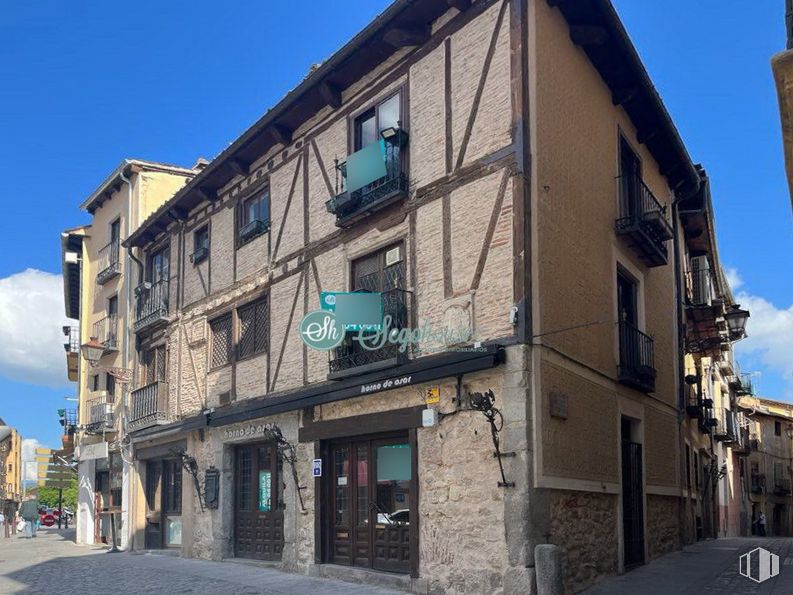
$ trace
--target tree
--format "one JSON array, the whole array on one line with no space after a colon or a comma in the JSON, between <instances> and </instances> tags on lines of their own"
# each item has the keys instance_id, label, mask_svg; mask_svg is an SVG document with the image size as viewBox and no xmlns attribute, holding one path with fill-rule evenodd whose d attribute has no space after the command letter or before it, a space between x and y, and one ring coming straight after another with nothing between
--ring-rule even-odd
<instances>
[{"instance_id":1,"label":"tree","mask_svg":"<svg viewBox=\"0 0 793 595\"><path fill-rule=\"evenodd\" d=\"M40 505L52 508L58 508L59 502L59 492L58 488L50 487L38 487L38 500ZM77 503L77 479L73 477L68 488L63 489L63 506L75 512Z\"/></svg>"}]
</instances>

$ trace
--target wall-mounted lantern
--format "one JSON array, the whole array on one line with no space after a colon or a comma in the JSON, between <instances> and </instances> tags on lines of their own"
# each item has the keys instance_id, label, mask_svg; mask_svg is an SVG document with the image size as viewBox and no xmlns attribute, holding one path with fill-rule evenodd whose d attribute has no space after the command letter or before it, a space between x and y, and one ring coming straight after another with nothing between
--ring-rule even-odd
<instances>
[{"instance_id":1,"label":"wall-mounted lantern","mask_svg":"<svg viewBox=\"0 0 793 595\"><path fill-rule=\"evenodd\" d=\"M96 366L102 357L105 351L105 346L101 343L100 343L96 337L91 337L88 343L83 344L80 349L83 357L87 360L92 367Z\"/></svg>"},{"instance_id":2,"label":"wall-mounted lantern","mask_svg":"<svg viewBox=\"0 0 793 595\"><path fill-rule=\"evenodd\" d=\"M750 314L748 310L741 310L739 304L733 304L728 312L725 313L724 317L727 323L729 332L730 339L734 341L745 338L746 334L745 327Z\"/></svg>"}]
</instances>

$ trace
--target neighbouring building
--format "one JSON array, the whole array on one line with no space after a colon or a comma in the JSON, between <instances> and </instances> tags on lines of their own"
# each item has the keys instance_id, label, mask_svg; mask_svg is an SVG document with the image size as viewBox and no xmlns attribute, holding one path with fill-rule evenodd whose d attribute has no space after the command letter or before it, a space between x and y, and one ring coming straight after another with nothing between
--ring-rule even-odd
<instances>
[{"instance_id":1,"label":"neighbouring building","mask_svg":"<svg viewBox=\"0 0 793 595\"><path fill-rule=\"evenodd\" d=\"M77 412L63 411L64 449L73 449L78 465L79 492L76 518L78 544L112 543L114 530L118 544L126 546L127 524L125 486L127 475L123 444L124 423L124 402L135 345L130 321L134 318L132 291L137 282L131 260L121 249L121 242L148 216L183 186L194 174L196 170L128 158L122 162L80 206L92 217L90 224L66 230L61 235L65 306L67 317L77 320L77 326L64 328L68 379L77 383ZM98 357L92 362L84 356L86 347L93 349Z\"/></svg>"},{"instance_id":2,"label":"neighbouring building","mask_svg":"<svg viewBox=\"0 0 793 595\"><path fill-rule=\"evenodd\" d=\"M13 427L8 425L0 418L0 510L7 519L14 519L21 501L23 489L22 442L20 435ZM14 523L10 522L3 527L6 536L15 531Z\"/></svg>"},{"instance_id":3,"label":"neighbouring building","mask_svg":"<svg viewBox=\"0 0 793 595\"><path fill-rule=\"evenodd\" d=\"M399 0L319 67L126 237L124 280L134 296L123 363L107 364L135 368L125 409L130 476L125 505L131 550L173 548L188 557L264 559L292 571L429 592L531 592L534 585L534 547L549 542L563 548L566 587L578 592L607 574L621 573L693 540L706 516L710 533L719 525L716 477L721 459L706 409L714 408L724 355L743 331L731 330L732 299L719 269L707 176L694 165L610 2L598 0ZM358 339L367 331L351 327L328 352L310 347L312 312L341 312L347 293L379 294L381 313L403 339L411 329L434 329L434 336L403 350L390 342L370 351ZM697 386L698 412L686 419L690 387ZM701 278L714 284L705 304L695 285ZM686 482L693 478L711 474L704 492ZM89 301L96 319L104 316L103 297ZM79 282L95 291L97 266ZM720 396L719 407L733 412L731 396ZM85 380L94 374L84 363L79 372ZM90 333L86 315L80 332Z\"/></svg>"},{"instance_id":4,"label":"neighbouring building","mask_svg":"<svg viewBox=\"0 0 793 595\"><path fill-rule=\"evenodd\" d=\"M746 460L745 476L749 494L750 516L750 534L758 534L760 530L758 523L761 512L766 516L766 534L773 536L793 536L793 496L791 490L791 474L793 470L793 404L756 397L745 396L740 398L738 405L750 423L748 427L750 434L750 451Z\"/></svg>"},{"instance_id":5,"label":"neighbouring building","mask_svg":"<svg viewBox=\"0 0 793 595\"><path fill-rule=\"evenodd\" d=\"M786 12L785 17L787 37L787 49L772 57L771 63L777 89L782 131L783 148L790 195L793 202L793 0L785 0Z\"/></svg>"}]
</instances>

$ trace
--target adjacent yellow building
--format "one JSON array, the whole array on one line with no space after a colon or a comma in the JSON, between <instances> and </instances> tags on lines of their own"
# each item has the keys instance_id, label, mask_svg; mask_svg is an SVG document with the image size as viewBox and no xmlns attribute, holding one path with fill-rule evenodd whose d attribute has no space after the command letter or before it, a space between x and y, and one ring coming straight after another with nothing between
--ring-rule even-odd
<instances>
[{"instance_id":1,"label":"adjacent yellow building","mask_svg":"<svg viewBox=\"0 0 793 595\"><path fill-rule=\"evenodd\" d=\"M2 467L0 471L0 510L7 519L13 519L22 497L23 489L22 454L22 440L18 432L0 419L0 463Z\"/></svg>"}]
</instances>

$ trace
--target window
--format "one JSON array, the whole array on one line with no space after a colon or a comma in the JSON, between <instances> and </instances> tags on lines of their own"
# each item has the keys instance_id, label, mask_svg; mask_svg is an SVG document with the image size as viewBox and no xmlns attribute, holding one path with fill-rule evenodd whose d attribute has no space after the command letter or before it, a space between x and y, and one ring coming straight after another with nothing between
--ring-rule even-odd
<instances>
[{"instance_id":1,"label":"window","mask_svg":"<svg viewBox=\"0 0 793 595\"><path fill-rule=\"evenodd\" d=\"M266 298L238 309L239 330L238 357L241 359L267 350L267 345L269 320L268 303Z\"/></svg>"},{"instance_id":2,"label":"window","mask_svg":"<svg viewBox=\"0 0 793 595\"><path fill-rule=\"evenodd\" d=\"M156 348L145 351L141 353L140 380L140 386L146 386L158 381L165 381L166 375L166 353L165 346L161 346Z\"/></svg>"},{"instance_id":3,"label":"window","mask_svg":"<svg viewBox=\"0 0 793 595\"><path fill-rule=\"evenodd\" d=\"M781 422L779 421L775 421L774 424L774 430L775 436L781 436Z\"/></svg>"},{"instance_id":4,"label":"window","mask_svg":"<svg viewBox=\"0 0 793 595\"><path fill-rule=\"evenodd\" d=\"M698 490L700 484L699 461L699 457L698 453L694 453L694 469L695 485Z\"/></svg>"},{"instance_id":5,"label":"window","mask_svg":"<svg viewBox=\"0 0 793 595\"><path fill-rule=\"evenodd\" d=\"M639 191L641 179L641 163L638 157L624 137L620 137L620 185L621 217L634 217L640 215L639 195Z\"/></svg>"},{"instance_id":6,"label":"window","mask_svg":"<svg viewBox=\"0 0 793 595\"><path fill-rule=\"evenodd\" d=\"M216 368L227 364L231 361L233 341L232 332L232 315L229 313L210 322L211 336L211 353L210 368Z\"/></svg>"},{"instance_id":7,"label":"window","mask_svg":"<svg viewBox=\"0 0 793 595\"><path fill-rule=\"evenodd\" d=\"M90 377L90 390L95 392L99 390L99 374L95 374Z\"/></svg>"},{"instance_id":8,"label":"window","mask_svg":"<svg viewBox=\"0 0 793 595\"><path fill-rule=\"evenodd\" d=\"M691 488L691 468L690 451L690 447L687 443L685 446L686 474L686 479L687 489L690 490Z\"/></svg>"},{"instance_id":9,"label":"window","mask_svg":"<svg viewBox=\"0 0 793 595\"><path fill-rule=\"evenodd\" d=\"M269 189L254 195L244 200L241 206L239 216L239 238L240 244L244 244L265 232L269 229L270 219L270 198Z\"/></svg>"},{"instance_id":10,"label":"window","mask_svg":"<svg viewBox=\"0 0 793 595\"><path fill-rule=\"evenodd\" d=\"M150 255L148 260L149 266L148 265L146 280L154 284L163 281L169 280L169 247L165 247Z\"/></svg>"},{"instance_id":11,"label":"window","mask_svg":"<svg viewBox=\"0 0 793 595\"><path fill-rule=\"evenodd\" d=\"M354 139L355 151L359 150L380 139L380 133L387 128L399 128L401 123L400 95L398 93L388 98L355 119Z\"/></svg>"},{"instance_id":12,"label":"window","mask_svg":"<svg viewBox=\"0 0 793 595\"><path fill-rule=\"evenodd\" d=\"M115 395L115 378L111 373L106 373L106 390L110 401L112 402L113 398Z\"/></svg>"},{"instance_id":13,"label":"window","mask_svg":"<svg viewBox=\"0 0 793 595\"><path fill-rule=\"evenodd\" d=\"M205 226L194 232L194 251L191 257L191 261L196 265L206 259L209 255L210 238L209 237L209 226Z\"/></svg>"},{"instance_id":14,"label":"window","mask_svg":"<svg viewBox=\"0 0 793 595\"><path fill-rule=\"evenodd\" d=\"M637 283L621 270L618 270L617 277L618 322L624 322L634 327L638 326L638 308Z\"/></svg>"},{"instance_id":15,"label":"window","mask_svg":"<svg viewBox=\"0 0 793 595\"><path fill-rule=\"evenodd\" d=\"M116 317L118 313L118 296L113 296L108 299L107 312L108 310L108 316L112 318Z\"/></svg>"}]
</instances>

